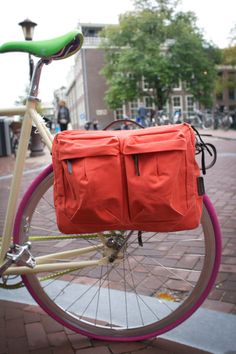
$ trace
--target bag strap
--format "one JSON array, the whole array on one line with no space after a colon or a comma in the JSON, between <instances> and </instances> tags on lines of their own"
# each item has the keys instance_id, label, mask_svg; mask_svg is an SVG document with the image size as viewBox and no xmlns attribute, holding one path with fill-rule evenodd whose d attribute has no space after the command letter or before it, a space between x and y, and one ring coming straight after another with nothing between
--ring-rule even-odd
<instances>
[{"instance_id":1,"label":"bag strap","mask_svg":"<svg viewBox=\"0 0 236 354\"><path fill-rule=\"evenodd\" d=\"M196 154L202 153L201 154L201 169L204 176L206 174L206 170L210 168L215 164L217 156L216 149L214 145L212 144L205 143L202 138L198 130L193 126L191 126L194 131L196 134L197 139L196 140ZM206 167L205 158L205 150L206 150L208 154L212 157L212 159L211 163L207 166ZM211 151L210 149L209 147L211 147Z\"/></svg>"}]
</instances>

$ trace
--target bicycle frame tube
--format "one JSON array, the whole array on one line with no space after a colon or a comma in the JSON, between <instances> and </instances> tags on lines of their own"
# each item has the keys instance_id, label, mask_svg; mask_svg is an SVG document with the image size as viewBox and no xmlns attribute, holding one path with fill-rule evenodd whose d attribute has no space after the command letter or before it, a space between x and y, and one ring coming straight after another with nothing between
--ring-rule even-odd
<instances>
[{"instance_id":1,"label":"bicycle frame tube","mask_svg":"<svg viewBox=\"0 0 236 354\"><path fill-rule=\"evenodd\" d=\"M20 267L22 266L9 267L7 271L3 273L4 276L11 275L15 275L30 274L46 272L54 272L72 269L79 269L87 267L93 267L97 265L104 264L103 258L102 261L97 260L95 261L90 261L70 262L71 263L65 262L60 262L53 264L38 265L33 268L26 267L24 266Z\"/></svg>"},{"instance_id":2,"label":"bicycle frame tube","mask_svg":"<svg viewBox=\"0 0 236 354\"><path fill-rule=\"evenodd\" d=\"M42 67L44 63L41 59L37 64L32 78L29 96L27 100L26 107L18 107L0 110L0 115L3 114L10 115L25 112L25 114L22 125L20 138L12 180L4 225L3 229L1 249L0 250L0 266L3 263L10 246L12 236L15 213L20 190L24 164L28 148L28 144L31 134L32 124L34 123L50 151L52 148L53 137L46 126L43 119L36 111L38 88Z\"/></svg>"},{"instance_id":3,"label":"bicycle frame tube","mask_svg":"<svg viewBox=\"0 0 236 354\"><path fill-rule=\"evenodd\" d=\"M7 269L2 275L19 275L33 273L49 272L60 271L71 269L77 269L92 266L98 265L107 264L108 260L108 256L104 256L97 260L62 262L63 259L67 258L81 255L86 254L90 252L98 251L104 248L103 244L94 246L86 247L79 249L75 249L70 251L54 253L46 256L35 257L36 265L33 269L25 266L12 266ZM57 262L57 260L61 260Z\"/></svg>"},{"instance_id":4,"label":"bicycle frame tube","mask_svg":"<svg viewBox=\"0 0 236 354\"><path fill-rule=\"evenodd\" d=\"M23 173L24 163L28 147L28 144L30 137L32 125L32 118L29 114L26 106L26 113L23 120L20 138L16 159L10 190L9 198L8 203L4 225L2 239L0 259L0 265L4 261L5 257L10 245L11 241L13 227L13 223L16 210L16 207L20 190L21 179ZM32 105L32 103L30 102L27 104Z\"/></svg>"},{"instance_id":5,"label":"bicycle frame tube","mask_svg":"<svg viewBox=\"0 0 236 354\"><path fill-rule=\"evenodd\" d=\"M26 106L17 106L19 107L2 108L0 108L0 116L10 116L8 117L12 116L17 115L22 115L26 113Z\"/></svg>"}]
</instances>

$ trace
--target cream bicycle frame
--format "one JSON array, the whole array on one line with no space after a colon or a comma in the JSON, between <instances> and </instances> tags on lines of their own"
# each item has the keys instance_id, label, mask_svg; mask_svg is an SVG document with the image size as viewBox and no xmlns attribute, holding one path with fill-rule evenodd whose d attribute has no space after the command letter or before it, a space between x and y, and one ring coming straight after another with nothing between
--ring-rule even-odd
<instances>
[{"instance_id":1,"label":"cream bicycle frame","mask_svg":"<svg viewBox=\"0 0 236 354\"><path fill-rule=\"evenodd\" d=\"M9 250L12 241L14 220L16 212L16 208L21 186L24 164L27 152L32 126L34 124L50 152L52 149L53 136L45 124L45 122L41 116L37 113L36 109L38 98L36 97L29 96L26 106L3 109L0 109L0 116L24 115L19 143L13 175L11 185L3 231L0 253L0 267L6 262L6 255ZM36 265L33 269L26 266L19 266L14 264L7 269L2 275L20 275L28 273L49 272L59 271L71 269L75 269L106 263L110 252L109 248L107 255L98 260L94 261L60 262L66 258L91 252L104 248L105 243L102 235L99 235L101 239L101 244L96 246L87 247L69 251L51 254L43 257L35 257Z\"/></svg>"}]
</instances>

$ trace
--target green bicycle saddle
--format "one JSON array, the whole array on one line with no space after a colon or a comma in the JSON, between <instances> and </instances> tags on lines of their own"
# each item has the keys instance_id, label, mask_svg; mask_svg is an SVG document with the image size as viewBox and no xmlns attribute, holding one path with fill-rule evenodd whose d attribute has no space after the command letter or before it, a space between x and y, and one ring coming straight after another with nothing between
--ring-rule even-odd
<instances>
[{"instance_id":1,"label":"green bicycle saddle","mask_svg":"<svg viewBox=\"0 0 236 354\"><path fill-rule=\"evenodd\" d=\"M36 41L15 41L3 43L0 47L0 53L15 52L26 52L35 56L45 59L49 59L58 60L66 58L72 55L80 49L83 43L83 36L80 30L77 29L62 36L48 40Z\"/></svg>"}]
</instances>

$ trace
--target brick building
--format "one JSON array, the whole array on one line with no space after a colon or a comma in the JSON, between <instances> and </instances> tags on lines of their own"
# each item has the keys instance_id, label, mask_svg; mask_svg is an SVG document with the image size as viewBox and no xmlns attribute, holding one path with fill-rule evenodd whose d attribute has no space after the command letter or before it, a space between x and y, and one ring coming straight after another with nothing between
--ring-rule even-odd
<instances>
[{"instance_id":1,"label":"brick building","mask_svg":"<svg viewBox=\"0 0 236 354\"><path fill-rule=\"evenodd\" d=\"M236 108L236 69L234 66L226 65L225 65L218 66L219 89L217 94L216 95L215 99L214 106L220 108L222 111L225 110L232 112L235 112Z\"/></svg>"},{"instance_id":2,"label":"brick building","mask_svg":"<svg viewBox=\"0 0 236 354\"><path fill-rule=\"evenodd\" d=\"M91 121L91 122L98 121L101 128L114 119L114 112L109 110L104 100L104 94L107 88L105 78L99 73L104 64L104 53L102 49L98 48L100 41L98 34L100 30L104 27L104 25L94 24L83 24L81 28L84 35L84 43L81 49L75 57L74 74L67 91L67 99L71 114L73 127L76 128L83 127L86 122Z\"/></svg>"},{"instance_id":3,"label":"brick building","mask_svg":"<svg viewBox=\"0 0 236 354\"><path fill-rule=\"evenodd\" d=\"M104 63L104 52L99 46L100 40L99 33L105 25L101 24L81 24L81 29L84 35L84 43L81 49L75 57L75 64L71 74L71 78L70 83L67 89L68 104L71 113L73 129L83 128L87 121L93 122L97 121L101 129L115 119L127 116L133 119L137 117L137 111L140 106L144 106L149 109L154 108L149 95L140 99L125 104L115 111L110 110L107 106L104 98L107 87L105 79L100 73ZM194 110L200 107L193 97L186 89L184 83L179 82L173 89L165 108L166 115L172 116L177 109L181 111L185 119L194 114ZM236 106L236 100L235 89L225 89L222 93L217 95L215 99L214 106L224 107L235 110ZM224 79L234 74L234 80L236 80L236 70L231 69L224 67L219 67L219 74ZM145 81L143 84L145 90Z\"/></svg>"}]
</instances>

